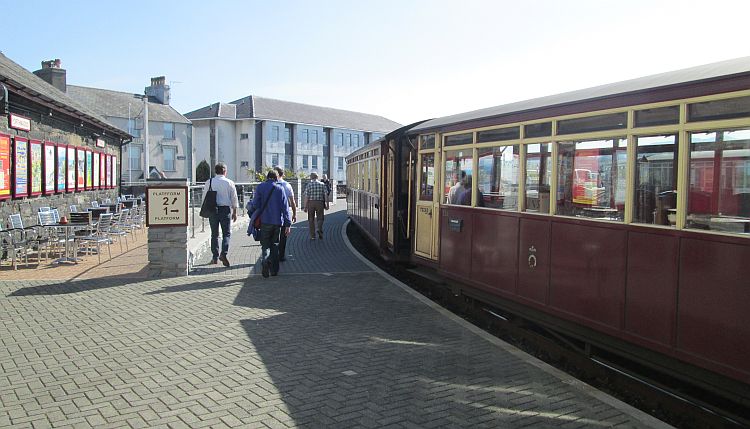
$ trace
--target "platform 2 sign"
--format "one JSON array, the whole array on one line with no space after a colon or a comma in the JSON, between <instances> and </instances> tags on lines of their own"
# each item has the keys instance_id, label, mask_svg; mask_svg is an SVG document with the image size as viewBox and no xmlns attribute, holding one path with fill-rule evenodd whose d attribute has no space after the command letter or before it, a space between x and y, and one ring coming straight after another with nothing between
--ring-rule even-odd
<instances>
[{"instance_id":1,"label":"platform 2 sign","mask_svg":"<svg viewBox=\"0 0 750 429\"><path fill-rule=\"evenodd\" d=\"M184 226L188 225L188 187L148 187L146 194L146 219L148 227L161 227Z\"/></svg>"}]
</instances>

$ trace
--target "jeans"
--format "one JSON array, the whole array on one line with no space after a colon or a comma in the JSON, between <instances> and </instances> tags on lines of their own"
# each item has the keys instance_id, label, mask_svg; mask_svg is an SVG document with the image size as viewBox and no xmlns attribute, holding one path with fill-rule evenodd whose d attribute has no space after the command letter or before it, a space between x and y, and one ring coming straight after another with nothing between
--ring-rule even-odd
<instances>
[{"instance_id":1,"label":"jeans","mask_svg":"<svg viewBox=\"0 0 750 429\"><path fill-rule=\"evenodd\" d=\"M214 258L218 258L220 254L218 245L219 227L221 225L222 237L221 255L227 255L229 249L231 230L231 208L227 206L219 206L216 214L211 215L209 218L211 233L211 251Z\"/></svg>"},{"instance_id":2,"label":"jeans","mask_svg":"<svg viewBox=\"0 0 750 429\"><path fill-rule=\"evenodd\" d=\"M262 262L266 263L267 260L270 265L270 270L271 274L276 274L279 270L279 246L281 227L280 225L264 224L261 225L261 234Z\"/></svg>"}]
</instances>

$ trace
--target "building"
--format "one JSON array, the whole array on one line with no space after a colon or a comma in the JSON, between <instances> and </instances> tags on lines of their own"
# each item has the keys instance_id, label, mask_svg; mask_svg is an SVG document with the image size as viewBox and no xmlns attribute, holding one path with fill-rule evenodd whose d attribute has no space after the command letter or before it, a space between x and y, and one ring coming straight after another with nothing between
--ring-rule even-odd
<instances>
[{"instance_id":1,"label":"building","mask_svg":"<svg viewBox=\"0 0 750 429\"><path fill-rule=\"evenodd\" d=\"M313 171L326 175L344 184L346 180L344 157L352 151L373 141L394 129L399 128L400 124L380 116L260 97L251 95L229 103L215 103L184 115L193 122L194 160L196 165L204 160L212 165L220 161L227 163L230 177L239 182L254 180L252 173L266 166L282 166L287 169L308 174Z\"/></svg>"},{"instance_id":2,"label":"building","mask_svg":"<svg viewBox=\"0 0 750 429\"><path fill-rule=\"evenodd\" d=\"M151 85L145 88L148 105L149 157L150 171L152 175L161 173L168 178L192 178L193 167L192 162L192 126L190 121L169 105L170 89L165 83L165 76L151 78ZM136 182L144 179L143 169L146 161L144 152L145 136L143 117L145 97L132 93L70 85L67 85L67 95L97 111L113 125L133 136L132 142L123 146L122 158L128 160L123 165L122 176L123 182Z\"/></svg>"},{"instance_id":3,"label":"building","mask_svg":"<svg viewBox=\"0 0 750 429\"><path fill-rule=\"evenodd\" d=\"M121 145L131 138L128 133L114 126L96 111L72 98L0 53L0 223L7 228L8 215L20 213L26 225L37 224L36 213L39 207L57 208L62 216L67 214L71 205L89 206L91 201L109 198L114 200L118 193ZM65 84L66 77L58 61L44 62L55 69L48 73L51 80Z\"/></svg>"}]
</instances>

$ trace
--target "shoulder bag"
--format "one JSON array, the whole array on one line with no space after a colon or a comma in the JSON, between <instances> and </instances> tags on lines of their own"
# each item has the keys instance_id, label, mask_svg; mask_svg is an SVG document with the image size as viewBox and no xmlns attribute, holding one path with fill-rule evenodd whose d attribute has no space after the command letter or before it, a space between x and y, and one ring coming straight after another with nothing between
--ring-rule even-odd
<instances>
[{"instance_id":1,"label":"shoulder bag","mask_svg":"<svg viewBox=\"0 0 750 429\"><path fill-rule=\"evenodd\" d=\"M202 203L200 212L200 216L204 218L209 218L211 215L216 214L218 209L216 200L217 196L217 192L212 189L212 179L210 179L209 184L209 188Z\"/></svg>"}]
</instances>

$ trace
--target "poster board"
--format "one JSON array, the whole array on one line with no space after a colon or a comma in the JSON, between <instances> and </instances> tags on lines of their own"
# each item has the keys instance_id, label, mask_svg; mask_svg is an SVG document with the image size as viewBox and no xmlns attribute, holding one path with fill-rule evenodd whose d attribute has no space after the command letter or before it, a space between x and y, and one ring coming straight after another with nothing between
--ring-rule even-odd
<instances>
[{"instance_id":1,"label":"poster board","mask_svg":"<svg viewBox=\"0 0 750 429\"><path fill-rule=\"evenodd\" d=\"M118 183L118 178L117 174L118 170L117 165L118 158L114 155L112 157L112 188L113 188L117 187Z\"/></svg>"},{"instance_id":2,"label":"poster board","mask_svg":"<svg viewBox=\"0 0 750 429\"><path fill-rule=\"evenodd\" d=\"M85 188L89 190L93 188L93 153L90 149L86 149L85 154L86 169L85 184Z\"/></svg>"},{"instance_id":3,"label":"poster board","mask_svg":"<svg viewBox=\"0 0 750 429\"><path fill-rule=\"evenodd\" d=\"M29 196L29 169L29 148L27 139L18 137L14 137L13 152L13 194L14 198L19 198Z\"/></svg>"},{"instance_id":4,"label":"poster board","mask_svg":"<svg viewBox=\"0 0 750 429\"><path fill-rule=\"evenodd\" d=\"M76 183L76 170L75 147L70 145L67 148L66 173L66 180L67 184L66 189L67 192L74 192Z\"/></svg>"},{"instance_id":5,"label":"poster board","mask_svg":"<svg viewBox=\"0 0 750 429\"><path fill-rule=\"evenodd\" d=\"M44 170L43 187L43 193L46 195L54 194L56 189L56 149L56 144L45 140L44 145L43 172Z\"/></svg>"},{"instance_id":6,"label":"poster board","mask_svg":"<svg viewBox=\"0 0 750 429\"><path fill-rule=\"evenodd\" d=\"M37 140L30 140L29 145L29 164L28 168L29 172L29 194L32 196L37 196L42 194L43 188L43 146L41 141Z\"/></svg>"},{"instance_id":7,"label":"poster board","mask_svg":"<svg viewBox=\"0 0 750 429\"><path fill-rule=\"evenodd\" d=\"M111 155L106 155L106 178L107 188L111 188L112 186L112 159Z\"/></svg>"},{"instance_id":8,"label":"poster board","mask_svg":"<svg viewBox=\"0 0 750 429\"><path fill-rule=\"evenodd\" d=\"M0 134L0 200L6 199L10 198L11 194L11 140L9 135Z\"/></svg>"},{"instance_id":9,"label":"poster board","mask_svg":"<svg viewBox=\"0 0 750 429\"><path fill-rule=\"evenodd\" d=\"M188 189L185 185L180 187L148 187L146 193L146 223L148 227L188 226Z\"/></svg>"},{"instance_id":10,"label":"poster board","mask_svg":"<svg viewBox=\"0 0 750 429\"><path fill-rule=\"evenodd\" d=\"M85 166L85 150L81 148L76 148L76 185L76 191L81 191L85 189L85 173L86 175Z\"/></svg>"},{"instance_id":11,"label":"poster board","mask_svg":"<svg viewBox=\"0 0 750 429\"><path fill-rule=\"evenodd\" d=\"M100 152L93 152L93 180L92 184L94 189L100 189L100 179L101 175L100 164Z\"/></svg>"},{"instance_id":12,"label":"poster board","mask_svg":"<svg viewBox=\"0 0 750 429\"><path fill-rule=\"evenodd\" d=\"M65 192L66 188L67 166L67 146L62 144L57 144L56 149L56 160L55 165L56 183L55 192L60 193Z\"/></svg>"}]
</instances>

